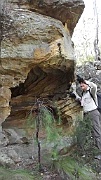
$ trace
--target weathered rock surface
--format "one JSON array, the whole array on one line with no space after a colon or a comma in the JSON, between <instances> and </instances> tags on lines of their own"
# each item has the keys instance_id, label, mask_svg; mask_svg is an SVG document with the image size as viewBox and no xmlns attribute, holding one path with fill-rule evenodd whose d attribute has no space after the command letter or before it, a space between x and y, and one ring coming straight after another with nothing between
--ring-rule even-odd
<instances>
[{"instance_id":1,"label":"weathered rock surface","mask_svg":"<svg viewBox=\"0 0 101 180\"><path fill-rule=\"evenodd\" d=\"M1 1L2 7L1 36L1 49L0 80L0 84L1 88L5 89L9 89L6 94L1 96L2 102L0 105L1 112L0 116L0 120L1 124L6 118L6 122L12 125L20 127L24 122L26 117L32 106L37 98L41 97L43 102L45 97L49 103L51 100L51 106L54 101L58 102L57 101L67 97L67 90L69 89L70 85L74 78L75 60L74 55L74 51L71 39L71 34L83 10L84 6L83 1L65 1L30 1L29 4L27 0L21 1L8 0L8 1ZM63 115L61 116L69 117L68 112L67 115ZM68 110L66 108L62 113ZM11 103L9 108L9 101ZM10 98L10 92L11 94L11 101ZM11 114L10 112L10 108L11 107ZM10 116L7 118L8 114ZM63 25L65 22L65 26ZM72 99L71 102L72 105Z\"/></svg>"},{"instance_id":2,"label":"weathered rock surface","mask_svg":"<svg viewBox=\"0 0 101 180\"><path fill-rule=\"evenodd\" d=\"M69 30L70 34L72 34L75 27L81 14L82 14L84 8L84 4L83 1L79 0L80 1L74 0L44 0L39 1L35 0L31 0L30 3L30 9L33 11L40 12L38 13L44 14L48 16L52 17L59 20L64 24L66 23L67 29Z\"/></svg>"},{"instance_id":3,"label":"weathered rock surface","mask_svg":"<svg viewBox=\"0 0 101 180\"><path fill-rule=\"evenodd\" d=\"M44 15L52 17L59 20L64 24L66 25L66 27L70 33L71 34L72 34L75 27L82 13L84 8L84 4L83 0L29 0L31 1L25 0L8 0L6 1L1 0L1 6L5 1L5 6L6 4L10 4L10 7L15 8L13 7L18 8L29 9L30 11L37 12ZM6 9L8 10L9 8L7 7Z\"/></svg>"},{"instance_id":4,"label":"weathered rock surface","mask_svg":"<svg viewBox=\"0 0 101 180\"><path fill-rule=\"evenodd\" d=\"M34 67L35 65L39 65L41 67L47 72L49 68L56 69L67 70L74 65L73 63L74 57L72 45L70 36L68 32L64 29L64 27L60 21L32 12L27 10L17 9L18 10L13 10L8 14L11 21L13 21L12 27L8 33L4 35L6 37L2 40L1 47L1 72L6 74L7 70L12 70L6 75L12 75L14 79L9 78L12 83L9 84L10 87L17 85L17 83L24 82L30 69ZM1 85L7 84L7 80L4 81L6 82L2 82L4 80L2 76L2 78ZM10 59L10 63L8 65L7 61L8 57ZM63 56L64 60L61 60ZM14 75L16 75L16 78L14 78ZM59 42L60 44L60 50L59 47ZM60 55L61 52L61 57Z\"/></svg>"},{"instance_id":5,"label":"weathered rock surface","mask_svg":"<svg viewBox=\"0 0 101 180\"><path fill-rule=\"evenodd\" d=\"M28 144L21 144L9 145L5 147L0 147L0 165L4 166L5 167L9 169L4 169L0 167L0 179L3 179L8 180L10 177L12 180L17 179L24 179L28 180L36 179L40 179L40 172L38 178L34 178L34 174L38 174L37 170L35 169L38 169L38 158L37 149L33 140ZM71 179L71 175L75 180L75 175L76 174L72 173L72 176L70 172L75 172L75 167L79 167L80 171L79 175L79 179L85 179L85 177L90 180L93 179L95 180L96 178L100 180L100 173L98 174L94 173L90 167L90 163L88 167L86 163L85 167L84 165L85 164L81 165L81 162L76 162L76 164L73 163L73 159L72 157L70 161L70 157L66 156L67 157L64 156L64 162L63 159L63 155L60 159L60 156L58 157L59 159L57 162L59 161L59 164L62 158L63 165L65 164L66 166L59 166L59 167L55 169L51 170L52 162L52 158L51 154L54 146L55 145L51 143L47 143L45 147L44 140L40 139L41 145L42 143L41 150L42 155L41 158L41 163L43 170L41 175L43 180L49 180L47 179L53 180L53 179L57 180L66 179L70 180ZM71 143L71 139L68 137L64 137L64 138L60 140L64 142L61 142L59 141L58 151L59 150L65 146L65 154L66 152L67 154L66 149ZM29 173L33 176L29 177L27 174L26 175L24 170L29 170ZM72 170L68 172L66 168L61 168L63 167L71 167ZM98 162L97 164L97 170L99 167ZM17 170L21 170L19 171L17 173ZM68 160L65 161L65 158L66 159ZM56 170L58 169L58 173ZM16 173L18 174L14 174L14 172ZM11 173L12 170L12 175ZM97 171L100 172L101 172L101 171Z\"/></svg>"},{"instance_id":6,"label":"weathered rock surface","mask_svg":"<svg viewBox=\"0 0 101 180\"><path fill-rule=\"evenodd\" d=\"M0 126L3 121L4 123L4 121L10 114L10 109L9 102L11 99L11 92L9 88L10 87L4 86L3 85L0 89Z\"/></svg>"}]
</instances>

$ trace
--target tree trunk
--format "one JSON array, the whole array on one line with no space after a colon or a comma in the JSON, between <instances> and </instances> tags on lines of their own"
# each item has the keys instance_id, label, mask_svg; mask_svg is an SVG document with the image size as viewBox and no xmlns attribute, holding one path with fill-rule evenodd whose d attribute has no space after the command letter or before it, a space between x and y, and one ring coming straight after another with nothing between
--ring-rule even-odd
<instances>
[{"instance_id":1,"label":"tree trunk","mask_svg":"<svg viewBox=\"0 0 101 180\"><path fill-rule=\"evenodd\" d=\"M95 59L95 61L97 61L101 60L100 54L100 50L98 44L98 40L99 42L98 37L98 15L97 11L96 0L94 0L94 13L95 17L96 31L94 43Z\"/></svg>"}]
</instances>

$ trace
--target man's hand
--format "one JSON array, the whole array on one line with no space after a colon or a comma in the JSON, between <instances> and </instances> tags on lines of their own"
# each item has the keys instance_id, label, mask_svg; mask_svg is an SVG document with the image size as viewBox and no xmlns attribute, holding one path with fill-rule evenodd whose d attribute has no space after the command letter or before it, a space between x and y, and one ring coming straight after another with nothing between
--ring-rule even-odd
<instances>
[{"instance_id":1,"label":"man's hand","mask_svg":"<svg viewBox=\"0 0 101 180\"><path fill-rule=\"evenodd\" d=\"M69 93L69 94L71 98L76 98L76 95L72 92Z\"/></svg>"},{"instance_id":2,"label":"man's hand","mask_svg":"<svg viewBox=\"0 0 101 180\"><path fill-rule=\"evenodd\" d=\"M81 101L81 97L77 94L76 89L76 84L77 83L73 82L70 89L70 94L69 92L70 96L70 97L74 98L79 101Z\"/></svg>"}]
</instances>

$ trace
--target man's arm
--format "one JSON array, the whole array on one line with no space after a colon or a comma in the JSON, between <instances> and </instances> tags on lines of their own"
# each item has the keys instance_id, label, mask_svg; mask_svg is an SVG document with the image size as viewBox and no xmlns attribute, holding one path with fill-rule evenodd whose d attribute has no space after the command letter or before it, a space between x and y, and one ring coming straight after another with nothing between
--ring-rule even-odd
<instances>
[{"instance_id":1,"label":"man's arm","mask_svg":"<svg viewBox=\"0 0 101 180\"><path fill-rule=\"evenodd\" d=\"M89 85L90 89L90 92L92 95L96 104L97 105L98 105L97 94L97 85L95 83L88 81L85 82Z\"/></svg>"},{"instance_id":2,"label":"man's arm","mask_svg":"<svg viewBox=\"0 0 101 180\"><path fill-rule=\"evenodd\" d=\"M94 96L92 97L95 97L97 92L97 85L95 83L88 81L85 82L89 85L91 94Z\"/></svg>"}]
</instances>

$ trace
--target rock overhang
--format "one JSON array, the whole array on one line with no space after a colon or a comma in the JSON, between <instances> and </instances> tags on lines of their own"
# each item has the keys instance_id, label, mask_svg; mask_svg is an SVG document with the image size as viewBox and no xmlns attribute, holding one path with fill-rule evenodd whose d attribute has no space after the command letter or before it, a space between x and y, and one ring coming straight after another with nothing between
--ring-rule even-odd
<instances>
[{"instance_id":1,"label":"rock overhang","mask_svg":"<svg viewBox=\"0 0 101 180\"><path fill-rule=\"evenodd\" d=\"M9 11L6 12L9 14L5 14L4 21L7 17L6 23L4 23L5 29L2 39L1 46L1 62L0 69L1 73L0 82L0 86L3 86L5 90L11 89L12 94L11 105L12 107L11 114L8 119L15 119L18 124L17 119L23 118L27 110L26 106L22 107L27 101L31 103L31 98L36 96L40 96L44 97L46 96L50 97L51 96L57 99L64 96L65 92L69 87L69 83L74 80L74 75L75 61L74 52L71 40L71 35L74 27L69 28L69 23L65 20L60 19L55 16L54 10L49 14L41 12L37 9L32 8L33 5L29 3L28 8L21 8L22 2L18 7L13 0L9 0L9 3L12 2L12 6L15 6ZM44 1L48 11L48 6L52 8L49 3L55 3L52 1ZM1 112L1 118L3 117L3 121L10 114L10 110L3 116ZM17 100L16 107L16 118L15 115L15 108L14 106L15 96ZM5 111L10 107L8 106L4 107ZM72 24L73 16L70 20ZM19 107L24 110L19 111ZM24 98L23 105L21 102ZM43 7L41 11L44 11ZM60 10L58 8L57 12ZM71 4L68 6L71 7ZM37 1L33 1L36 3ZM61 6L63 9L65 8ZM65 26L63 25L65 22Z\"/></svg>"},{"instance_id":2,"label":"rock overhang","mask_svg":"<svg viewBox=\"0 0 101 180\"><path fill-rule=\"evenodd\" d=\"M70 67L73 63L74 59L73 49L71 40L70 35L65 29L61 22L52 18L41 15L34 12L17 10L11 12L10 13L9 17L12 19L13 23L14 21L13 28L8 31L7 37L2 40L1 47L1 67L2 73L10 75L14 76L15 74L23 77L26 77L31 68L39 64L44 70L44 68L49 69L49 65L51 70L53 65L53 69L63 69L63 65L65 67L64 69L68 71ZM23 15L23 20L20 14L22 13ZM60 44L59 46L57 45ZM17 79L16 77L15 80Z\"/></svg>"},{"instance_id":3,"label":"rock overhang","mask_svg":"<svg viewBox=\"0 0 101 180\"><path fill-rule=\"evenodd\" d=\"M67 27L71 35L72 35L74 29L82 13L84 8L84 4L83 0L30 0L29 3L26 0L21 2L20 1L19 6L24 6L22 5L26 4L29 10L30 9L32 11L37 12L41 14L43 14L47 16L54 17L52 18L56 19L60 20L64 25L66 22L67 26Z\"/></svg>"}]
</instances>

